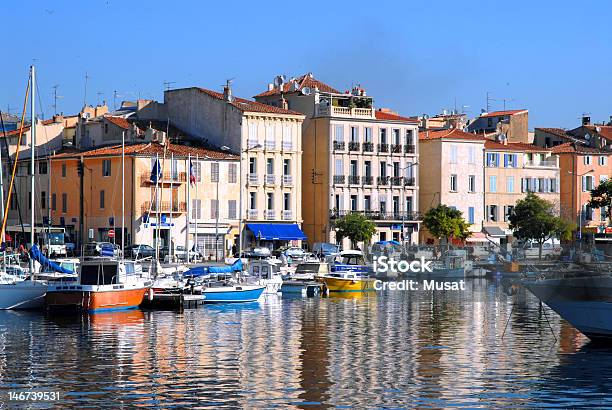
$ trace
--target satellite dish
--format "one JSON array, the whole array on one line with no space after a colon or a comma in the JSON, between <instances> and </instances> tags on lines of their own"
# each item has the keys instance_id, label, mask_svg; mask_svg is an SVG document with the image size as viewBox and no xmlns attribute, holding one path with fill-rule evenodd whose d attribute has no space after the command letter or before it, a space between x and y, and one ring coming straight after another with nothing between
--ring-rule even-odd
<instances>
[{"instance_id":1,"label":"satellite dish","mask_svg":"<svg viewBox=\"0 0 612 410\"><path fill-rule=\"evenodd\" d=\"M279 75L275 77L274 82L275 86L280 87L282 86L285 80L284 76L283 75Z\"/></svg>"},{"instance_id":2,"label":"satellite dish","mask_svg":"<svg viewBox=\"0 0 612 410\"><path fill-rule=\"evenodd\" d=\"M307 96L311 94L312 93L312 89L309 87L303 87L301 90L301 94Z\"/></svg>"},{"instance_id":3,"label":"satellite dish","mask_svg":"<svg viewBox=\"0 0 612 410\"><path fill-rule=\"evenodd\" d=\"M588 140L592 139L591 138L590 134L588 133L585 134L585 139Z\"/></svg>"}]
</instances>

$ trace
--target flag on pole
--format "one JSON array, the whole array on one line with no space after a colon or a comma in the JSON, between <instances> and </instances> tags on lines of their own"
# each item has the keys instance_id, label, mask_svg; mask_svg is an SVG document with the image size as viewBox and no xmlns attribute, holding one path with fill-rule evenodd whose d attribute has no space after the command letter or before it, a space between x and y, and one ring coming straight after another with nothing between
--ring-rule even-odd
<instances>
[{"instance_id":1,"label":"flag on pole","mask_svg":"<svg viewBox=\"0 0 612 410\"><path fill-rule=\"evenodd\" d=\"M190 161L190 171L189 176L190 184L195 184L196 182L196 177L192 161Z\"/></svg>"},{"instance_id":2,"label":"flag on pole","mask_svg":"<svg viewBox=\"0 0 612 410\"><path fill-rule=\"evenodd\" d=\"M157 158L152 168L150 180L154 183L156 183L162 178L161 169L158 159Z\"/></svg>"}]
</instances>

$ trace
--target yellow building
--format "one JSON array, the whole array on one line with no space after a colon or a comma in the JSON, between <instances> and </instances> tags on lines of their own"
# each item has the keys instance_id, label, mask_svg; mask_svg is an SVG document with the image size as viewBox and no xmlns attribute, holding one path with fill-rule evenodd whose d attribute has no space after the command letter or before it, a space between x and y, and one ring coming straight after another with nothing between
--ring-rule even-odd
<instances>
[{"instance_id":1,"label":"yellow building","mask_svg":"<svg viewBox=\"0 0 612 410\"><path fill-rule=\"evenodd\" d=\"M125 208L125 244L135 243L153 245L159 230L160 246L166 249L182 246L191 247L196 240L200 251L213 258L217 248L220 258L229 253L237 235L239 190L238 179L238 157L222 151L168 143L164 150L163 134L159 142L129 144L125 148L125 190L122 194L122 145L115 145L79 152L75 150L55 155L51 159L51 216L52 224L66 227L68 233L77 244L92 241L113 241L108 232L113 229L115 243L121 243L121 220L122 198ZM158 183L153 180L157 169L160 175Z\"/></svg>"}]
</instances>

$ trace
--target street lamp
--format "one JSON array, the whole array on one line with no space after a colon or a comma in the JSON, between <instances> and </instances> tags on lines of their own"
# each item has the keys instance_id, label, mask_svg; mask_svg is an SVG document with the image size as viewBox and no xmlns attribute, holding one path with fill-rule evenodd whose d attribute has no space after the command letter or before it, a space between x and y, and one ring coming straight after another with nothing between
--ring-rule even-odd
<instances>
[{"instance_id":1,"label":"street lamp","mask_svg":"<svg viewBox=\"0 0 612 410\"><path fill-rule=\"evenodd\" d=\"M582 249L582 219L583 215L582 208L582 204L580 204L580 209L578 213L578 218L579 232L580 242L579 244L580 248L580 252ZM594 172L594 169L592 169L580 174L568 170L568 174L573 175L576 177L581 177L587 174ZM574 192L575 192L574 185L575 178L573 178L572 187L572 207L575 203Z\"/></svg>"},{"instance_id":2,"label":"street lamp","mask_svg":"<svg viewBox=\"0 0 612 410\"><path fill-rule=\"evenodd\" d=\"M253 146L248 146L248 141L246 150L241 150L240 155L240 180L239 178L240 185L239 208L240 208L239 215L239 239L238 258L242 258L243 238L243 188L247 185L243 186L242 175L243 177L242 166L242 154L245 153L247 154L247 160L248 158L248 152L253 149L262 148L262 144L258 143Z\"/></svg>"},{"instance_id":3,"label":"street lamp","mask_svg":"<svg viewBox=\"0 0 612 410\"><path fill-rule=\"evenodd\" d=\"M403 200L405 209L402 213L401 219L402 221L402 239L405 239L405 216L407 215L408 209L407 211L406 192L406 184L402 184L402 188ZM400 167L399 170L400 175L405 170L413 168L415 166L419 165L418 161L415 162L413 162L407 163L409 164L404 167ZM392 164L387 164L387 166L392 168L395 169L395 166Z\"/></svg>"},{"instance_id":4,"label":"street lamp","mask_svg":"<svg viewBox=\"0 0 612 410\"><path fill-rule=\"evenodd\" d=\"M216 211L215 234L215 261L219 262L218 261L218 255L219 257L218 248L219 226L220 203L219 202L219 193L220 169L220 163L221 162L217 161L217 168L218 172L216 186ZM220 147L220 151L228 151L231 149L226 145ZM225 247L225 240L224 245Z\"/></svg>"}]
</instances>

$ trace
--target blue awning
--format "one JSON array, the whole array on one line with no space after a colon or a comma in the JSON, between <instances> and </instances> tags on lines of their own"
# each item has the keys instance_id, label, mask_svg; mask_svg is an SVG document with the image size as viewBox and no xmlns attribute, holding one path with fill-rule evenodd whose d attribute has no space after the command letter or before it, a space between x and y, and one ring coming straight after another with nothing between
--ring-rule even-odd
<instances>
[{"instance_id":1,"label":"blue awning","mask_svg":"<svg viewBox=\"0 0 612 410\"><path fill-rule=\"evenodd\" d=\"M256 223L248 223L247 228L252 231L255 237L261 240L305 240L306 236L302 231L297 224L278 224Z\"/></svg>"}]
</instances>

